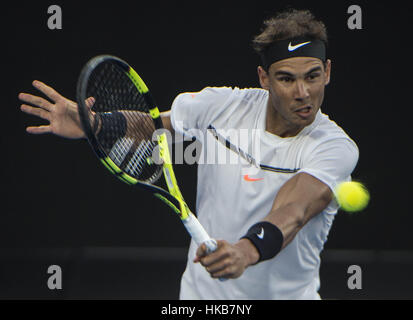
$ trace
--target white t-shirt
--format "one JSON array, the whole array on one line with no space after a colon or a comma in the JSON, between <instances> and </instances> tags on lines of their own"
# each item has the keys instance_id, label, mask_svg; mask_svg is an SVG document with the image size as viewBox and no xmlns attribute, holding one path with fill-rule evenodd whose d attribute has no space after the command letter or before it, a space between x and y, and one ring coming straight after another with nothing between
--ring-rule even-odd
<instances>
[{"instance_id":1,"label":"white t-shirt","mask_svg":"<svg viewBox=\"0 0 413 320\"><path fill-rule=\"evenodd\" d=\"M282 138L265 131L268 92L262 89L208 88L196 93L183 93L176 98L172 106L171 119L174 130L188 136L195 137L203 143L198 168L196 215L212 238L226 240L232 243L237 242L253 224L263 219L270 212L275 196L284 183L299 172L305 172L319 179L333 189L340 182L348 180L358 161L358 147L337 124L319 111L313 123L302 130L297 136ZM192 240L189 251L187 266L182 278L180 299L318 299L320 256L338 207L334 199L324 211L313 218L299 231L291 243L274 258L247 268L241 277L222 282L211 278L208 272L198 263L193 263L197 246ZM228 157L223 161L223 154Z\"/></svg>"}]
</instances>

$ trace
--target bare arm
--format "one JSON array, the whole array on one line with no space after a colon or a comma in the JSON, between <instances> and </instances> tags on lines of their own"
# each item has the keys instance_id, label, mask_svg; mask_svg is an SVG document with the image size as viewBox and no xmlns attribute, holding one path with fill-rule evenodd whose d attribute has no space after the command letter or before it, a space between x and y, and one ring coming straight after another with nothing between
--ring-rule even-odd
<instances>
[{"instance_id":1,"label":"bare arm","mask_svg":"<svg viewBox=\"0 0 413 320\"><path fill-rule=\"evenodd\" d=\"M333 196L331 189L324 183L310 175L305 173L299 173L285 183L280 190L274 200L270 213L266 216L264 220L274 224L280 229L284 237L284 242L281 248L285 248L294 238L297 233L308 221L327 207ZM242 239L233 245L225 241L218 241L218 250L207 256L202 246L198 248L196 262L200 262L214 278L222 277L233 278L239 277L247 267L257 262L259 257L258 251L252 243L247 239Z\"/></svg>"},{"instance_id":2,"label":"bare arm","mask_svg":"<svg viewBox=\"0 0 413 320\"><path fill-rule=\"evenodd\" d=\"M175 132L172 125L170 116L171 112L171 110L167 110L169 111L161 112L161 117L163 125L164 128L168 130L171 134L173 137Z\"/></svg>"},{"instance_id":3,"label":"bare arm","mask_svg":"<svg viewBox=\"0 0 413 320\"><path fill-rule=\"evenodd\" d=\"M280 190L276 197L271 211L264 220L272 223L279 227L284 236L283 248L290 243L301 228L312 218L325 209L332 199L333 194L330 188L324 183L312 176L306 173L299 173L287 182Z\"/></svg>"}]
</instances>

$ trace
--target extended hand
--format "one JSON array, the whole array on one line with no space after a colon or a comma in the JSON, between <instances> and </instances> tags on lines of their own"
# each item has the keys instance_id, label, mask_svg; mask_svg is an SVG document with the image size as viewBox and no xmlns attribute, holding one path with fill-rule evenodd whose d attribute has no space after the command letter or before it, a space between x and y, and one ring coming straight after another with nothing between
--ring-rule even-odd
<instances>
[{"instance_id":1,"label":"extended hand","mask_svg":"<svg viewBox=\"0 0 413 320\"><path fill-rule=\"evenodd\" d=\"M18 97L24 102L34 105L34 107L24 104L21 105L21 110L26 113L36 116L49 121L49 125L31 126L26 128L27 133L37 134L52 133L67 138L76 139L85 137L83 130L81 126L76 103L62 96L52 88L39 81L33 81L33 86L44 94L53 101L53 103L41 97L32 95L27 93L20 93ZM94 102L94 98L89 98L86 102L87 105L91 107Z\"/></svg>"}]
</instances>

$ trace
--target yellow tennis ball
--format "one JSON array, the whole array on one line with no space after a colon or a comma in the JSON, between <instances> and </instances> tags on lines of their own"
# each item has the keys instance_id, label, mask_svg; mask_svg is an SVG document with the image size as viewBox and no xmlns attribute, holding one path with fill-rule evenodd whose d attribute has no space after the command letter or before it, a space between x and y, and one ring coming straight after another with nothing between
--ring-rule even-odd
<instances>
[{"instance_id":1,"label":"yellow tennis ball","mask_svg":"<svg viewBox=\"0 0 413 320\"><path fill-rule=\"evenodd\" d=\"M351 212L355 212L363 210L367 205L370 199L370 195L368 190L362 183L353 181L343 182L338 185L335 190L335 196L338 203L341 208L345 211Z\"/></svg>"}]
</instances>

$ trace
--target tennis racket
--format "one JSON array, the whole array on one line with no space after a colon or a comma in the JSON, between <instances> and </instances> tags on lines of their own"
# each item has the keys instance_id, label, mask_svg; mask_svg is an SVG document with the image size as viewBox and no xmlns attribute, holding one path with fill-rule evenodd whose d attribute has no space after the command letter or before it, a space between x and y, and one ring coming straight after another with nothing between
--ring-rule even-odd
<instances>
[{"instance_id":1,"label":"tennis racket","mask_svg":"<svg viewBox=\"0 0 413 320\"><path fill-rule=\"evenodd\" d=\"M179 189L172 165L167 138L158 109L146 85L139 75L124 61L114 56L103 55L92 58L82 69L77 85L77 98L80 120L88 141L98 158L109 171L125 183L136 186L149 191L156 197L168 205L179 217L197 245L205 244L208 252L216 251L217 245L215 240L211 239L199 221L189 209ZM153 184L161 177L163 172L169 192Z\"/></svg>"}]
</instances>

